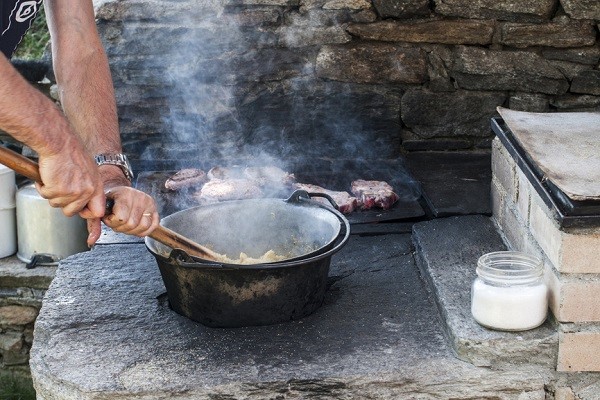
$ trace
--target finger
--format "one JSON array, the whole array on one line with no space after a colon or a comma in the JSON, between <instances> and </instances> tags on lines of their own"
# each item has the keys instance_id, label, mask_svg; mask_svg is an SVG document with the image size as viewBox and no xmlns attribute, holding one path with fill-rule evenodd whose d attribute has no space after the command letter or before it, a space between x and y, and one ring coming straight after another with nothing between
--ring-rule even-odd
<instances>
[{"instance_id":1,"label":"finger","mask_svg":"<svg viewBox=\"0 0 600 400\"><path fill-rule=\"evenodd\" d=\"M100 221L102 221L98 218L93 218L95 219L87 219L87 226L89 234L87 239L87 243L88 247L92 247L96 242L99 238L101 234L101 225Z\"/></svg>"},{"instance_id":2,"label":"finger","mask_svg":"<svg viewBox=\"0 0 600 400\"><path fill-rule=\"evenodd\" d=\"M97 190L94 195L87 204L86 208L89 212L90 215L96 218L101 218L105 215L106 207L106 198L102 190Z\"/></svg>"},{"instance_id":3,"label":"finger","mask_svg":"<svg viewBox=\"0 0 600 400\"><path fill-rule=\"evenodd\" d=\"M139 234L139 236L149 236L158 226L160 222L160 220L159 216L157 212L154 212L151 217L151 223L149 227L144 231Z\"/></svg>"},{"instance_id":4,"label":"finger","mask_svg":"<svg viewBox=\"0 0 600 400\"><path fill-rule=\"evenodd\" d=\"M115 204L112 209L112 214L108 215L104 219L105 224L115 231L120 232L124 232L127 230L127 226L129 219L129 206L125 205L123 201L115 201Z\"/></svg>"},{"instance_id":5,"label":"finger","mask_svg":"<svg viewBox=\"0 0 600 400\"><path fill-rule=\"evenodd\" d=\"M52 199L53 200L49 200L50 204L54 207L61 207L63 214L69 217L76 215L84 209L86 205L86 200L78 200L66 203L66 205L64 201Z\"/></svg>"},{"instance_id":6,"label":"finger","mask_svg":"<svg viewBox=\"0 0 600 400\"><path fill-rule=\"evenodd\" d=\"M154 214L157 213L150 212L142 213L139 222L135 223L127 233L133 235L143 237L141 236L146 236L146 232L150 232L155 228L153 227L154 221Z\"/></svg>"}]
</instances>

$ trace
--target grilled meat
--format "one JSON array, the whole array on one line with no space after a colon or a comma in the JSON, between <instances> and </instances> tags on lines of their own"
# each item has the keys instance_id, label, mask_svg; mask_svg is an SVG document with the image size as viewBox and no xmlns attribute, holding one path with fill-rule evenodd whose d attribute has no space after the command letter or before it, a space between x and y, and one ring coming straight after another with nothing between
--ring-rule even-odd
<instances>
[{"instance_id":1,"label":"grilled meat","mask_svg":"<svg viewBox=\"0 0 600 400\"><path fill-rule=\"evenodd\" d=\"M217 166L212 168L208 171L207 175L209 180L218 179L222 180L235 179L244 179L243 169L240 167L221 167Z\"/></svg>"},{"instance_id":2,"label":"grilled meat","mask_svg":"<svg viewBox=\"0 0 600 400\"><path fill-rule=\"evenodd\" d=\"M339 211L344 214L348 214L354 211L358 206L358 201L356 197L351 196L348 192L342 191L332 191L313 184L293 183L293 188L297 190L304 190L310 193L323 193L328 195L333 198L338 207ZM329 201L323 198L315 197L314 199L327 205L331 205Z\"/></svg>"},{"instance_id":3,"label":"grilled meat","mask_svg":"<svg viewBox=\"0 0 600 400\"><path fill-rule=\"evenodd\" d=\"M393 204L399 199L398 195L394 192L392 187L387 183L383 181L365 180L354 180L351 185L351 191L358 199L363 210L367 210L376 207L386 210L392 207Z\"/></svg>"},{"instance_id":4,"label":"grilled meat","mask_svg":"<svg viewBox=\"0 0 600 400\"><path fill-rule=\"evenodd\" d=\"M207 181L207 176L205 172L199 169L191 168L183 169L177 172L165 181L165 188L171 191L176 191L184 189L192 188L200 186Z\"/></svg>"},{"instance_id":5,"label":"grilled meat","mask_svg":"<svg viewBox=\"0 0 600 400\"><path fill-rule=\"evenodd\" d=\"M295 178L294 174L289 173L275 166L267 166L265 167L248 167L244 169L243 174L247 178L257 182L262 186L289 186L295 182Z\"/></svg>"},{"instance_id":6,"label":"grilled meat","mask_svg":"<svg viewBox=\"0 0 600 400\"><path fill-rule=\"evenodd\" d=\"M193 195L199 202L206 203L211 203L228 200L234 200L254 198L260 198L263 194L261 188L253 181L246 179L211 179L198 191Z\"/></svg>"}]
</instances>

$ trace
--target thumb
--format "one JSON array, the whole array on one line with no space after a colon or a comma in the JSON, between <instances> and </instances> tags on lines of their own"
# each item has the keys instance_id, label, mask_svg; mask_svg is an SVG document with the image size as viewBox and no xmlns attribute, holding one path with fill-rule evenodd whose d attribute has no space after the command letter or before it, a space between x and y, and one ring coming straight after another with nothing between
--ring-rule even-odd
<instances>
[{"instance_id":1,"label":"thumb","mask_svg":"<svg viewBox=\"0 0 600 400\"><path fill-rule=\"evenodd\" d=\"M87 219L87 228L89 234L87 240L87 245L91 248L96 242L99 238L101 233L101 220L98 218L91 219Z\"/></svg>"}]
</instances>

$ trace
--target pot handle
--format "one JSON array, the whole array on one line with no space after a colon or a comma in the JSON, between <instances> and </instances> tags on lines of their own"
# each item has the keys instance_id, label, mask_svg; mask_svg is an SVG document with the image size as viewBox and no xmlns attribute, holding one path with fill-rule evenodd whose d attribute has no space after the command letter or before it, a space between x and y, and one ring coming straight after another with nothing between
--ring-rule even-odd
<instances>
[{"instance_id":1,"label":"pot handle","mask_svg":"<svg viewBox=\"0 0 600 400\"><path fill-rule=\"evenodd\" d=\"M191 256L185 251L177 248L170 251L167 261L170 264L185 267L186 265L198 263L196 262L198 261ZM206 266L217 267L223 267L223 265L219 263L208 261L210 260L201 260Z\"/></svg>"},{"instance_id":2,"label":"pot handle","mask_svg":"<svg viewBox=\"0 0 600 400\"><path fill-rule=\"evenodd\" d=\"M324 198L329 201L335 210L339 210L338 204L334 201L332 197L327 194L323 193L310 192L310 193L304 190L295 190L285 202L298 204L305 200L309 200L313 197L320 197Z\"/></svg>"}]
</instances>

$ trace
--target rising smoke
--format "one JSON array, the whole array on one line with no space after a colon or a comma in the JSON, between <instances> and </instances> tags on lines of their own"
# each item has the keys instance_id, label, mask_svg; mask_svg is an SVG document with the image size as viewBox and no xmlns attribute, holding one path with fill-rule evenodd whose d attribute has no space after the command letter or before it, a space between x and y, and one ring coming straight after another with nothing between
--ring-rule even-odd
<instances>
[{"instance_id":1,"label":"rising smoke","mask_svg":"<svg viewBox=\"0 0 600 400\"><path fill-rule=\"evenodd\" d=\"M193 166L206 169L216 165L274 165L292 172L318 170L347 174L350 168L358 169L352 178L383 179L394 177L397 182L410 182L400 189L410 197L418 196L401 164L388 163L398 159L399 137L399 109L389 109L388 104L400 99L399 89L324 80L316 76L315 60L321 46L298 38L322 27L324 23L322 14L313 18L291 11L295 18L284 18L282 8L247 7L243 10L216 0L200 2L188 2L191 6L179 15L169 32L171 47L159 57L164 61L163 76L167 107L160 110L163 136L160 148L148 148L142 158L168 158L174 168ZM244 23L247 18L264 18L264 23ZM382 176L377 176L377 171L392 167ZM382 167L377 161L389 162Z\"/></svg>"}]
</instances>

